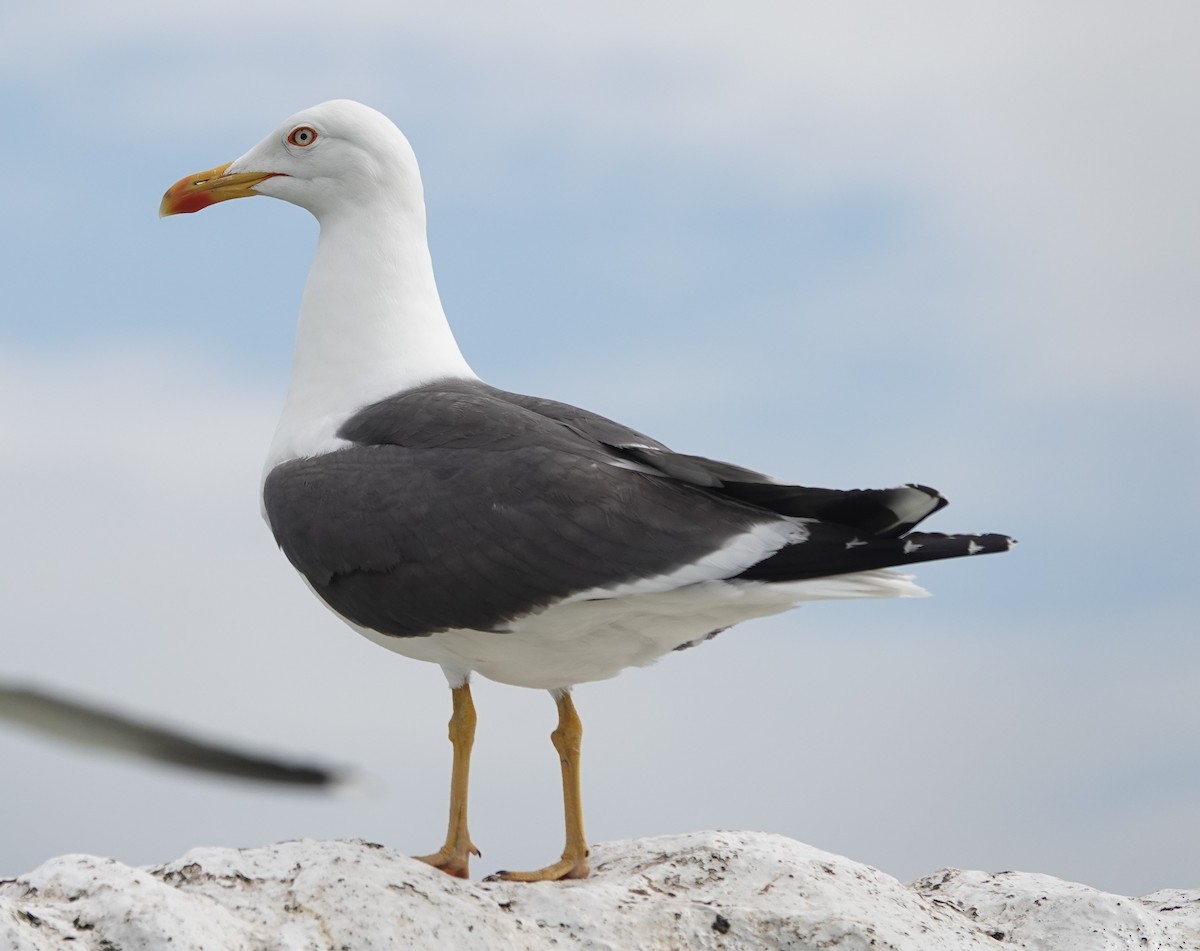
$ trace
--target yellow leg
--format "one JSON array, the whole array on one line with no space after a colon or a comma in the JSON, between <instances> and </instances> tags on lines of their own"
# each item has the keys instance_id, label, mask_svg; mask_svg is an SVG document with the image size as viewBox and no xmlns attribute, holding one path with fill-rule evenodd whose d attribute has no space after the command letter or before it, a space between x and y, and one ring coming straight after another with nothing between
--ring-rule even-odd
<instances>
[{"instance_id":1,"label":"yellow leg","mask_svg":"<svg viewBox=\"0 0 1200 951\"><path fill-rule=\"evenodd\" d=\"M559 716L558 726L551 735L551 740L560 757L562 775L566 844L560 860L544 868L530 872L500 872L490 877L511 881L531 882L586 878L590 873L589 852L583 827L580 776L580 747L582 735L582 726L568 690L555 693Z\"/></svg>"},{"instance_id":2,"label":"yellow leg","mask_svg":"<svg viewBox=\"0 0 1200 951\"><path fill-rule=\"evenodd\" d=\"M467 813L469 767L476 726L476 715L468 682L460 686L452 689L453 712L449 724L449 738L453 747L453 755L448 832L445 843L436 854L415 857L457 878L468 878L470 855L480 855L479 850L472 844L468 830Z\"/></svg>"}]
</instances>

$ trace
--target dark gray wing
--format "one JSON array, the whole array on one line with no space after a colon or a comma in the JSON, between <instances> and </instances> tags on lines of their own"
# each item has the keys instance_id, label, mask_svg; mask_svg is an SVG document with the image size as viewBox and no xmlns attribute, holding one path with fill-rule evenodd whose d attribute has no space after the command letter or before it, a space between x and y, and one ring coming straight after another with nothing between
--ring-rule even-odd
<instances>
[{"instance_id":1,"label":"dark gray wing","mask_svg":"<svg viewBox=\"0 0 1200 951\"><path fill-rule=\"evenodd\" d=\"M586 437L605 446L625 458L669 478L714 491L718 495L783 515L841 524L872 536L900 537L948 502L932 488L913 484L887 489L862 489L844 490L781 484L766 474L724 462L671 451L667 446L643 434L594 413L554 401L488 388L495 396L567 425ZM457 383L438 386L475 387L483 384Z\"/></svg>"},{"instance_id":2,"label":"dark gray wing","mask_svg":"<svg viewBox=\"0 0 1200 951\"><path fill-rule=\"evenodd\" d=\"M1002 550L1011 544L1005 536L909 534L914 525L947 503L935 490L914 484L883 490L841 490L782 485L753 470L674 452L649 437L595 414L562 403L508 393L475 381L442 381L402 393L362 409L338 430L350 448L279 465L264 484L265 509L275 537L288 558L332 608L359 625L393 636L420 636L452 628L503 630L510 621L572 595L671 573L714 552L735 536L786 517L807 519L808 539L771 552L736 577L748 581L783 582Z\"/></svg>"},{"instance_id":3,"label":"dark gray wing","mask_svg":"<svg viewBox=\"0 0 1200 951\"><path fill-rule=\"evenodd\" d=\"M534 411L481 384L451 383L415 389L366 407L338 431L352 446L323 456L290 461L271 470L264 484L264 505L273 533L287 557L331 607L354 623L394 636L418 636L452 628L499 630L512 620L574 594L668 573L698 560L754 526L780 520L778 515L646 471L590 436L577 422L594 427L599 417L571 422Z\"/></svg>"},{"instance_id":4,"label":"dark gray wing","mask_svg":"<svg viewBox=\"0 0 1200 951\"><path fill-rule=\"evenodd\" d=\"M499 391L500 396L571 425L624 457L666 477L706 489L715 495L782 515L807 520L808 537L803 543L787 545L734 577L745 581L786 582L1010 550L1015 540L1001 534L949 534L911 531L916 525L948 504L947 499L930 487L912 484L885 489L837 489L781 484L767 475L722 461L674 452L661 443L596 414L561 403Z\"/></svg>"},{"instance_id":5,"label":"dark gray wing","mask_svg":"<svg viewBox=\"0 0 1200 951\"><path fill-rule=\"evenodd\" d=\"M569 427L588 439L597 443L620 449L631 448L656 450L669 453L669 449L665 445L646 435L598 414L562 402L500 390L485 384L455 381L447 384L438 384L439 388L451 388L480 387L496 398L520 407Z\"/></svg>"},{"instance_id":6,"label":"dark gray wing","mask_svg":"<svg viewBox=\"0 0 1200 951\"><path fill-rule=\"evenodd\" d=\"M93 705L67 699L36 688L0 685L0 717L43 734L93 749L130 754L147 759L229 777L285 784L324 787L337 785L344 777L329 769L310 765L284 762L273 758L242 752L187 736L175 731L117 714Z\"/></svg>"}]
</instances>

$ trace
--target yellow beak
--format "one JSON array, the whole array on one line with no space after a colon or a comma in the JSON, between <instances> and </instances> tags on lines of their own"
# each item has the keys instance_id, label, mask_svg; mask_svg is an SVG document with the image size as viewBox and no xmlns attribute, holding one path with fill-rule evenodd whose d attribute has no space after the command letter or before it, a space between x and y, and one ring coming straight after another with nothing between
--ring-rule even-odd
<instances>
[{"instance_id":1,"label":"yellow beak","mask_svg":"<svg viewBox=\"0 0 1200 951\"><path fill-rule=\"evenodd\" d=\"M274 172L250 172L228 175L224 174L231 162L213 169L189 175L172 185L163 196L159 212L161 217L184 213L193 213L218 202L236 198L256 196L255 186L268 179L283 174Z\"/></svg>"}]
</instances>

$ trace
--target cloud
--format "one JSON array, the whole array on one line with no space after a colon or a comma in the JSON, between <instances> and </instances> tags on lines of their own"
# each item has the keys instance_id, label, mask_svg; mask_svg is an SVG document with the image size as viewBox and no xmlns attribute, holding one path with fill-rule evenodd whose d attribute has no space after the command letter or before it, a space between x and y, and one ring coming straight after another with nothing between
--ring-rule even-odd
<instances>
[{"instance_id":1,"label":"cloud","mask_svg":"<svg viewBox=\"0 0 1200 951\"><path fill-rule=\"evenodd\" d=\"M319 4L216 4L201 18L170 6L124 2L117 14L74 3L71 13L31 7L10 15L0 45L6 67L58 118L90 129L116 127L144 142L187 144L197 159L241 149L286 112L336 93L369 99L419 134L427 164L460 195L486 201L513 185L535 195L539 183L514 168L542 144L572 164L579 183L602 182L611 168L644 165L712 190L726 178L731 194L757 193L800 206L817 194L890 191L922 209L930 240L958 249L956 313L943 315L939 332L987 340L1013 393L1031 389L1068 403L1106 395L1113 401L1197 404L1195 355L1200 336L1191 313L1200 288L1190 251L1200 238L1200 143L1182 118L1197 111L1197 69L1188 40L1200 14L1185 5L1167 5L1155 17L1117 4L1093 5L1086 11L1028 3L968 12L947 4L819 6L767 3L749 9L702 5L681 18L675 4L613 4L590 12L521 2L462 16L457 8L365 3L340 4L335 14ZM96 64L119 53L135 66L98 78ZM692 199L701 208L711 197L699 190Z\"/></svg>"}]
</instances>

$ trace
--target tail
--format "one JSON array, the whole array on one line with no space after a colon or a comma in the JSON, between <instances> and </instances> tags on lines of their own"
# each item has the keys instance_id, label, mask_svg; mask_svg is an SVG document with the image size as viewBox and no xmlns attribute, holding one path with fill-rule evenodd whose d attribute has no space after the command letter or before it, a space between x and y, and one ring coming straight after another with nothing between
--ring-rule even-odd
<instances>
[{"instance_id":1,"label":"tail","mask_svg":"<svg viewBox=\"0 0 1200 951\"><path fill-rule=\"evenodd\" d=\"M740 580L775 582L792 581L902 566L928 561L1008 551L1015 543L1015 539L999 534L948 534L921 532L911 532L900 537L873 537L836 524L811 522L806 525L809 531L807 539L789 545L737 575Z\"/></svg>"},{"instance_id":2,"label":"tail","mask_svg":"<svg viewBox=\"0 0 1200 951\"><path fill-rule=\"evenodd\" d=\"M767 481L726 479L717 491L736 500L804 520L808 537L784 548L735 576L744 580L786 582L872 571L928 561L1008 551L1016 542L1002 534L948 534L912 531L916 525L948 504L947 499L928 486L910 484L888 489L843 490L783 485Z\"/></svg>"},{"instance_id":3,"label":"tail","mask_svg":"<svg viewBox=\"0 0 1200 951\"><path fill-rule=\"evenodd\" d=\"M911 531L920 522L949 503L938 491L923 485L909 484L893 488L843 490L779 484L766 475L730 464L658 448L619 445L615 450L663 475L687 483L742 504L804 521L807 537L780 550L735 576L739 579L772 582L795 581L873 571L927 561L1007 551L1016 541L1001 534L946 534Z\"/></svg>"}]
</instances>

